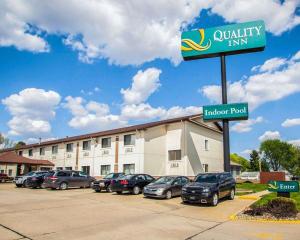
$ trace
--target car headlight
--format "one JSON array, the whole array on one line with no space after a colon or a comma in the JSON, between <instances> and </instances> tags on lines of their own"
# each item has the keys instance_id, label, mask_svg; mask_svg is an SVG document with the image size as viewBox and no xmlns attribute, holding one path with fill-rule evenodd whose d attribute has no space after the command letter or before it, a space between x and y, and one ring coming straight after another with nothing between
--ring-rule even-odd
<instances>
[{"instance_id":1,"label":"car headlight","mask_svg":"<svg viewBox=\"0 0 300 240\"><path fill-rule=\"evenodd\" d=\"M210 188L204 188L202 192L206 193L210 192Z\"/></svg>"},{"instance_id":2,"label":"car headlight","mask_svg":"<svg viewBox=\"0 0 300 240\"><path fill-rule=\"evenodd\" d=\"M163 193L164 189L165 188L158 188L156 191L157 194L161 195Z\"/></svg>"}]
</instances>

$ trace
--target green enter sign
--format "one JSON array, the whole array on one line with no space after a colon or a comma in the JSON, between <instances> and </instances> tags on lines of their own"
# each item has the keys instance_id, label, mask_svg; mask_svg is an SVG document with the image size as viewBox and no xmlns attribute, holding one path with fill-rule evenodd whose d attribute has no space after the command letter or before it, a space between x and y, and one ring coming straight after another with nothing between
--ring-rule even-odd
<instances>
[{"instance_id":1,"label":"green enter sign","mask_svg":"<svg viewBox=\"0 0 300 240\"><path fill-rule=\"evenodd\" d=\"M299 183L296 181L269 181L268 184L268 190L272 192L299 192Z\"/></svg>"},{"instance_id":2,"label":"green enter sign","mask_svg":"<svg viewBox=\"0 0 300 240\"><path fill-rule=\"evenodd\" d=\"M203 106L203 120L206 121L212 121L225 119L232 120L247 120L248 118L248 103L236 103L232 104L212 105L207 106Z\"/></svg>"},{"instance_id":3,"label":"green enter sign","mask_svg":"<svg viewBox=\"0 0 300 240\"><path fill-rule=\"evenodd\" d=\"M188 31L183 32L181 38L181 52L184 60L189 60L203 58L214 57L222 55L227 55L258 51L262 51L266 44L265 30L265 26L262 20L257 21L235 24L222 26L218 27Z\"/></svg>"}]
</instances>

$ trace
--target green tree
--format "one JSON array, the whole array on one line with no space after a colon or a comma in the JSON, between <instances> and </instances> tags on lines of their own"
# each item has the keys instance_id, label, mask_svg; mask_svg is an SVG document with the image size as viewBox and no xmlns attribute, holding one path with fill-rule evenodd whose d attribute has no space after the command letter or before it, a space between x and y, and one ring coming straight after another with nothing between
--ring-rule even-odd
<instances>
[{"instance_id":1,"label":"green tree","mask_svg":"<svg viewBox=\"0 0 300 240\"><path fill-rule=\"evenodd\" d=\"M260 157L258 151L254 150L253 149L250 155L250 158L249 163L250 161L250 166L249 170L254 171L259 171L260 169L259 165L260 159Z\"/></svg>"},{"instance_id":2,"label":"green tree","mask_svg":"<svg viewBox=\"0 0 300 240\"><path fill-rule=\"evenodd\" d=\"M265 160L261 159L261 171L264 172L269 172L270 170L270 168L268 164Z\"/></svg>"},{"instance_id":3,"label":"green tree","mask_svg":"<svg viewBox=\"0 0 300 240\"><path fill-rule=\"evenodd\" d=\"M4 148L10 148L14 146L13 140L12 142L10 139L9 139L5 137L0 133L0 148L6 149Z\"/></svg>"},{"instance_id":4,"label":"green tree","mask_svg":"<svg viewBox=\"0 0 300 240\"><path fill-rule=\"evenodd\" d=\"M273 140L267 140L261 143L260 147L260 151L262 154L262 160L266 162L272 170L276 171L280 170L281 167L283 167L284 162L288 161L288 162L293 160L295 156L295 152L293 146L293 145L283 141L278 140L280 139L275 139Z\"/></svg>"},{"instance_id":5,"label":"green tree","mask_svg":"<svg viewBox=\"0 0 300 240\"><path fill-rule=\"evenodd\" d=\"M20 141L16 144L15 145L14 147L17 149L21 147L26 145L26 143L22 141Z\"/></svg>"},{"instance_id":6,"label":"green tree","mask_svg":"<svg viewBox=\"0 0 300 240\"><path fill-rule=\"evenodd\" d=\"M247 171L249 168L249 161L241 156L237 155L239 154L233 153L230 156L231 161L232 161L241 165L242 166L241 169L243 171Z\"/></svg>"},{"instance_id":7,"label":"green tree","mask_svg":"<svg viewBox=\"0 0 300 240\"><path fill-rule=\"evenodd\" d=\"M294 150L294 154L293 158L289 159L285 159L282 161L282 165L288 172L294 176L300 176L300 147L298 147L292 146L293 152Z\"/></svg>"}]
</instances>

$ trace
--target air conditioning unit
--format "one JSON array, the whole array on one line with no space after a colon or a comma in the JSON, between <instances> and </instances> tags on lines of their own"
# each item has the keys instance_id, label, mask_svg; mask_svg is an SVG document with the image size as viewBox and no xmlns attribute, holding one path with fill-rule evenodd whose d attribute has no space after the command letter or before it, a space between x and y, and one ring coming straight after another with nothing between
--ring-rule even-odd
<instances>
[{"instance_id":1,"label":"air conditioning unit","mask_svg":"<svg viewBox=\"0 0 300 240\"><path fill-rule=\"evenodd\" d=\"M89 152L85 152L84 151L83 156L89 156Z\"/></svg>"},{"instance_id":2,"label":"air conditioning unit","mask_svg":"<svg viewBox=\"0 0 300 240\"><path fill-rule=\"evenodd\" d=\"M133 152L133 148L125 148L125 153L132 153Z\"/></svg>"},{"instance_id":3,"label":"air conditioning unit","mask_svg":"<svg viewBox=\"0 0 300 240\"><path fill-rule=\"evenodd\" d=\"M102 153L102 155L108 155L109 154L109 150L103 150Z\"/></svg>"}]
</instances>

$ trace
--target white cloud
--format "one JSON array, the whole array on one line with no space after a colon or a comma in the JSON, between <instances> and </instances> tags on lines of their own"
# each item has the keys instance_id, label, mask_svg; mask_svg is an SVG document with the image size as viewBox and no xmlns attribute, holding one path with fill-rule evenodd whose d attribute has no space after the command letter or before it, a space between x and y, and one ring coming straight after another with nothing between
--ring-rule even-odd
<instances>
[{"instance_id":1,"label":"white cloud","mask_svg":"<svg viewBox=\"0 0 300 240\"><path fill-rule=\"evenodd\" d=\"M14 46L21 50L27 50L35 52L42 52L50 50L43 35L55 34L65 38L63 42L79 53L79 60L89 63L96 59L107 59L110 63L124 65L137 65L157 59L168 59L176 65L181 61L180 50L180 33L182 29L194 22L203 9L209 9L212 13L223 17L226 22L241 22L259 19L265 19L267 30L277 35L289 30L298 25L300 21L295 9L299 6L299 0L292 0L281 2L277 0L254 0L250 1L226 0L221 1L211 0L204 1L178 0L175 5L173 0L159 0L155 1L149 0L139 1L131 0L127 1L119 0L112 1L60 0L45 1L35 0L2 0L0 4L0 46Z\"/></svg>"},{"instance_id":2,"label":"white cloud","mask_svg":"<svg viewBox=\"0 0 300 240\"><path fill-rule=\"evenodd\" d=\"M12 119L8 121L9 131L9 135L21 136L26 137L32 137L49 136L51 129L50 120L55 117L55 109L58 105L61 98L59 94L53 91L46 91L42 89L28 88L21 91L17 94L13 94L6 98L1 101L6 107L12 116Z\"/></svg>"},{"instance_id":3,"label":"white cloud","mask_svg":"<svg viewBox=\"0 0 300 240\"><path fill-rule=\"evenodd\" d=\"M63 105L63 107L69 110L72 114L72 118L68 123L70 127L81 130L90 131L96 131L105 130L111 128L123 126L127 124L127 122L123 120L117 115L110 114L110 110L107 104L100 103L93 101L86 102L83 98L79 97L73 97L69 96L65 98L65 102Z\"/></svg>"},{"instance_id":4,"label":"white cloud","mask_svg":"<svg viewBox=\"0 0 300 240\"><path fill-rule=\"evenodd\" d=\"M140 103L142 104L134 105L136 104L125 105L122 107L121 114L122 118L127 119L139 120L146 119L151 119L160 118L164 116L166 111L165 109L160 107L156 108L154 108L147 103Z\"/></svg>"},{"instance_id":5,"label":"white cloud","mask_svg":"<svg viewBox=\"0 0 300 240\"><path fill-rule=\"evenodd\" d=\"M281 58L275 57L276 58L272 58L266 61L265 62L264 64L260 66L261 65L256 66L251 69L251 71L254 71L259 70L259 72L271 72L277 70L282 66L286 64L287 62L285 58Z\"/></svg>"},{"instance_id":6,"label":"white cloud","mask_svg":"<svg viewBox=\"0 0 300 240\"><path fill-rule=\"evenodd\" d=\"M29 138L26 140L25 141L26 144L30 144L39 143L40 141L40 139L38 138ZM56 140L58 138L52 137L48 138L41 138L41 142L52 141L52 140Z\"/></svg>"},{"instance_id":7,"label":"white cloud","mask_svg":"<svg viewBox=\"0 0 300 240\"><path fill-rule=\"evenodd\" d=\"M250 119L236 123L231 127L231 130L235 132L243 133L244 132L248 132L252 130L253 125L260 123L264 121L263 117L260 116L255 119Z\"/></svg>"},{"instance_id":8,"label":"white cloud","mask_svg":"<svg viewBox=\"0 0 300 240\"><path fill-rule=\"evenodd\" d=\"M281 2L277 0L263 0L265 1L258 0L244 1L234 0L221 0L223 1L214 0L212 6L213 4L211 11L221 16L225 19L230 22L242 22L259 19L263 19L266 25L266 29L276 35L279 35L286 31L291 29L296 26L300 23L300 17L296 14L296 10L299 5L299 0L290 0Z\"/></svg>"},{"instance_id":9,"label":"white cloud","mask_svg":"<svg viewBox=\"0 0 300 240\"><path fill-rule=\"evenodd\" d=\"M156 91L159 87L160 86L159 77L162 71L156 68L149 68L144 71L139 70L137 74L133 77L133 81L131 87L127 89L121 89L121 94L123 95L124 103L127 104L138 104L143 102L148 99L148 97Z\"/></svg>"},{"instance_id":10,"label":"white cloud","mask_svg":"<svg viewBox=\"0 0 300 240\"><path fill-rule=\"evenodd\" d=\"M175 106L168 109L163 117L165 119L178 117L183 116L198 114L202 113L202 107L191 106L185 107Z\"/></svg>"},{"instance_id":11,"label":"white cloud","mask_svg":"<svg viewBox=\"0 0 300 240\"><path fill-rule=\"evenodd\" d=\"M249 156L251 154L253 150L249 149L246 149L240 153L245 156Z\"/></svg>"},{"instance_id":12,"label":"white cloud","mask_svg":"<svg viewBox=\"0 0 300 240\"><path fill-rule=\"evenodd\" d=\"M254 74L250 76L246 79L231 83L228 84L228 94L229 102L248 102L250 110L252 110L263 104L267 102L274 101L281 99L292 94L300 91L300 60L296 57L300 51L293 56L285 61L285 64L281 65L281 69L274 71L269 71L261 73ZM216 85L208 85L199 90L201 93L213 102L221 103L221 90L220 86Z\"/></svg>"},{"instance_id":13,"label":"white cloud","mask_svg":"<svg viewBox=\"0 0 300 240\"><path fill-rule=\"evenodd\" d=\"M280 139L281 137L279 132L277 131L266 131L264 134L259 137L259 141L263 142L263 141L267 140Z\"/></svg>"},{"instance_id":14,"label":"white cloud","mask_svg":"<svg viewBox=\"0 0 300 240\"><path fill-rule=\"evenodd\" d=\"M294 139L296 140L292 140L288 141L288 143L293 144L295 146L296 146L300 147L300 139Z\"/></svg>"},{"instance_id":15,"label":"white cloud","mask_svg":"<svg viewBox=\"0 0 300 240\"><path fill-rule=\"evenodd\" d=\"M291 127L295 126L300 125L300 118L295 118L293 119L286 119L281 125L281 126L286 127Z\"/></svg>"}]
</instances>

